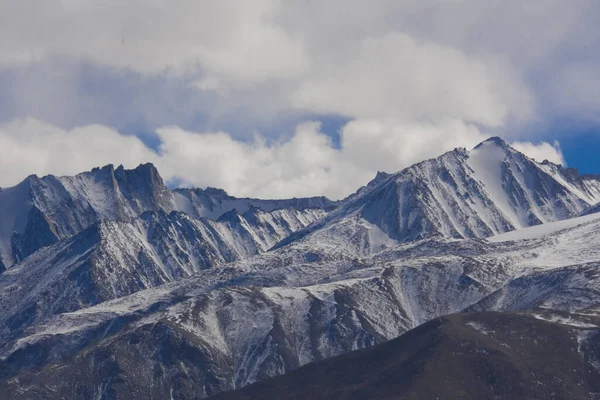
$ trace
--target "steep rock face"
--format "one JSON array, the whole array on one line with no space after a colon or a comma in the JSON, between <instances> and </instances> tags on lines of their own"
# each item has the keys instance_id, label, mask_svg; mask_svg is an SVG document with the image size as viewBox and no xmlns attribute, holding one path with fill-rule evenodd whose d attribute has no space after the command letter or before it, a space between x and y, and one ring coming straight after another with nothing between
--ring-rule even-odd
<instances>
[{"instance_id":1,"label":"steep rock face","mask_svg":"<svg viewBox=\"0 0 600 400\"><path fill-rule=\"evenodd\" d=\"M600 212L600 203L598 203L588 208L581 213L581 215L589 215Z\"/></svg>"},{"instance_id":2,"label":"steep rock face","mask_svg":"<svg viewBox=\"0 0 600 400\"><path fill-rule=\"evenodd\" d=\"M13 187L0 189L0 265L5 269L11 266L14 262L13 255L13 248L12 240L13 234L22 235L25 230L28 223L28 216L29 212L32 207L32 199L29 182L31 177Z\"/></svg>"},{"instance_id":3,"label":"steep rock face","mask_svg":"<svg viewBox=\"0 0 600 400\"><path fill-rule=\"evenodd\" d=\"M154 166L146 163L133 170L125 170L122 166L116 169L111 165L70 177L56 177L51 175L41 178L31 176L14 188L5 189L0 197L0 207L6 207L12 211L6 213L14 218L3 218L1 257L5 266L9 266L22 260L40 248L77 233L99 221L106 220L127 220L146 211L163 210L169 211L173 208L170 194Z\"/></svg>"}]
</instances>

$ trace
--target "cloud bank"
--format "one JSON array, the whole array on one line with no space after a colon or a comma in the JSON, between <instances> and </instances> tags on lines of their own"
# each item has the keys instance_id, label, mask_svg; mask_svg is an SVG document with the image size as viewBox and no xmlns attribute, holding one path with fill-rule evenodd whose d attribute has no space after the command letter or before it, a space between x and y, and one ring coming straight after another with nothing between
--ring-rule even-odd
<instances>
[{"instance_id":1,"label":"cloud bank","mask_svg":"<svg viewBox=\"0 0 600 400\"><path fill-rule=\"evenodd\" d=\"M343 197L372 178L377 170L394 171L456 147L471 147L491 135L501 135L531 157L565 163L556 137L531 127L549 126L554 118L600 121L600 54L597 50L600 10L595 0L529 2L525 4L500 0L323 0L317 1L247 0L113 0L99 1L24 0L0 2L0 143L0 185L14 184L28 173L71 174L109 162L130 167L149 160L157 164L165 178L189 185L222 187L238 196L286 197L325 194L334 198ZM338 128L324 129L329 118L344 121ZM151 149L138 138L156 143Z\"/></svg>"},{"instance_id":2,"label":"cloud bank","mask_svg":"<svg viewBox=\"0 0 600 400\"><path fill-rule=\"evenodd\" d=\"M585 101L597 110L600 102L596 92L581 84L583 70L586 83L598 81L599 54L595 50L600 32L596 22L600 17L600 9L594 0L533 2L524 5L517 2L464 0L374 0L367 3L360 0L288 1L278 0L188 0L168 1L116 0L96 1L25 0L0 3L0 67L25 68L57 55L136 73L143 79L160 75L184 77L199 90L238 99L248 92L243 106L251 106L276 96L279 109L268 110L270 114L292 109L299 109L361 117L383 114L387 117L463 118L467 121L498 126L511 116L533 118L540 102L553 111L575 112L569 103L561 100L547 102L548 95L557 98L566 91L583 92Z\"/></svg>"},{"instance_id":3,"label":"cloud bank","mask_svg":"<svg viewBox=\"0 0 600 400\"><path fill-rule=\"evenodd\" d=\"M32 119L24 119L0 127L0 170L11 172L0 175L0 187L14 185L30 173L63 175L74 174L108 163L121 164L129 168L148 161L155 163L166 180L177 181L185 185L201 187L209 186L223 188L235 196L271 197L278 198L323 195L336 199L343 198L374 177L378 169L388 172L394 172L421 160L432 157L458 146L472 147L488 137L473 126L454 119L440 125L426 124L401 124L390 121L385 124L375 120L352 121L343 127L340 146L334 146L330 136L320 131L320 124L315 122L299 124L289 140L270 142L258 135L250 142L242 142L223 132L203 133L189 132L176 127L167 127L156 130L160 141L157 151L150 149L137 137L123 135L105 126L93 125L66 130ZM560 149L547 143L514 143L517 149L538 160L548 159L554 162L563 162Z\"/></svg>"}]
</instances>

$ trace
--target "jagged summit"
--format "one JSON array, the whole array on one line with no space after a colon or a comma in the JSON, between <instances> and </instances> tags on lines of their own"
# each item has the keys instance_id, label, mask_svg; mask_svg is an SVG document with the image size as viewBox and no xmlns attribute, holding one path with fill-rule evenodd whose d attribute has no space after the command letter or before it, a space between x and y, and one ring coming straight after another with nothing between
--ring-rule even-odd
<instances>
[{"instance_id":1,"label":"jagged summit","mask_svg":"<svg viewBox=\"0 0 600 400\"><path fill-rule=\"evenodd\" d=\"M391 176L391 174L381 171L377 171L377 173L374 179L373 178L373 182L379 182Z\"/></svg>"},{"instance_id":2,"label":"jagged summit","mask_svg":"<svg viewBox=\"0 0 600 400\"><path fill-rule=\"evenodd\" d=\"M0 207L15 218L4 218L0 232L0 257L5 265L9 266L21 260L41 248L76 233L101 220L127 220L136 217L146 211L163 209L169 211L174 208L171 194L163 182L155 167L151 164L143 164L132 170L121 168L115 170L113 163L72 176L60 176L48 175L41 178L32 175L12 189L6 189L0 199Z\"/></svg>"},{"instance_id":3,"label":"jagged summit","mask_svg":"<svg viewBox=\"0 0 600 400\"><path fill-rule=\"evenodd\" d=\"M476 149L487 144L492 144L502 148L512 148L509 143L502 138L498 136L493 136L483 141L473 148Z\"/></svg>"},{"instance_id":4,"label":"jagged summit","mask_svg":"<svg viewBox=\"0 0 600 400\"><path fill-rule=\"evenodd\" d=\"M181 211L195 218L208 218L216 221L224 214L235 209L244 214L250 207L257 207L268 212L281 209L305 211L311 209L328 211L336 207L336 203L322 197L282 200L239 199L218 188L169 190L153 163L144 163L133 169L126 169L121 165L108 164L73 176L62 176L48 175L40 178L35 175L31 175L13 188L4 188L0 194L0 210L4 211L0 217L0 272L21 261L34 252L59 240L73 235L99 221L130 221L149 211Z\"/></svg>"},{"instance_id":5,"label":"jagged summit","mask_svg":"<svg viewBox=\"0 0 600 400\"><path fill-rule=\"evenodd\" d=\"M53 178L58 179L74 178L85 175L110 174L122 174L145 173L156 176L162 181L158 170L153 163L150 162L146 163L142 163L131 169L126 168L120 163L116 169L114 164L110 163L103 166L94 167L90 170L81 172L74 175L62 175L48 174L41 177L36 174L31 174L24 179L23 181L51 179Z\"/></svg>"},{"instance_id":6,"label":"jagged summit","mask_svg":"<svg viewBox=\"0 0 600 400\"><path fill-rule=\"evenodd\" d=\"M107 164L101 167L95 167L88 171L90 173L95 173L103 171L114 171L114 164L110 163L111 164ZM85 173L84 171L83 173Z\"/></svg>"}]
</instances>

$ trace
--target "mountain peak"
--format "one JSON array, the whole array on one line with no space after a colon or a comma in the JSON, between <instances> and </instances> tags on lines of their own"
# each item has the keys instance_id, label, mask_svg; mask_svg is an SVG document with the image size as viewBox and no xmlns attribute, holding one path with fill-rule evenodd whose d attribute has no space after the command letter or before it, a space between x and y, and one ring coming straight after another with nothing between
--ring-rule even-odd
<instances>
[{"instance_id":1,"label":"mountain peak","mask_svg":"<svg viewBox=\"0 0 600 400\"><path fill-rule=\"evenodd\" d=\"M382 171L378 171L375 178L374 179L375 182L378 182L387 178L392 175L390 174Z\"/></svg>"},{"instance_id":2,"label":"mountain peak","mask_svg":"<svg viewBox=\"0 0 600 400\"><path fill-rule=\"evenodd\" d=\"M119 174L135 172L139 173L144 172L148 172L158 174L158 170L152 163L148 162L149 163L143 163L132 169L126 169L121 163L116 169L114 164L110 163L101 167L96 167L92 168L89 172L93 173L102 172L115 173Z\"/></svg>"},{"instance_id":3,"label":"mountain peak","mask_svg":"<svg viewBox=\"0 0 600 400\"><path fill-rule=\"evenodd\" d=\"M114 164L110 163L101 167L96 167L92 168L90 172L93 173L99 172L102 171L102 172L109 171L111 172L114 171Z\"/></svg>"},{"instance_id":4,"label":"mountain peak","mask_svg":"<svg viewBox=\"0 0 600 400\"><path fill-rule=\"evenodd\" d=\"M149 162L145 163L142 163L137 166L134 170L142 171L145 170L157 171L157 169L154 165L153 163Z\"/></svg>"},{"instance_id":5,"label":"mountain peak","mask_svg":"<svg viewBox=\"0 0 600 400\"><path fill-rule=\"evenodd\" d=\"M497 136L493 136L478 144L474 149L476 149L482 147L483 145L487 145L492 144L505 149L512 147L502 138Z\"/></svg>"}]
</instances>

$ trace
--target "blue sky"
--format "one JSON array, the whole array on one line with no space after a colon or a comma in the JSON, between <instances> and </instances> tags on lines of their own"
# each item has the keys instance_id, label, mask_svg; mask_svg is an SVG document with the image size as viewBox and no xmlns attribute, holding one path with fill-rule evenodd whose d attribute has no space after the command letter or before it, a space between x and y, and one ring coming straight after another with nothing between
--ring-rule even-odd
<instances>
[{"instance_id":1,"label":"blue sky","mask_svg":"<svg viewBox=\"0 0 600 400\"><path fill-rule=\"evenodd\" d=\"M0 186L11 185L30 173L72 174L109 162L134 167L141 162L155 162L165 179L185 185L221 187L239 196L285 197L323 194L341 198L372 178L378 170L392 172L456 147L471 147L489 136L499 135L530 152L530 156L564 163L585 173L600 172L600 65L598 49L600 9L594 0L518 4L504 1L442 0L284 2L279 0L212 0L171 2L159 0L150 4L139 0L67 3L54 0L0 3L0 53Z\"/></svg>"},{"instance_id":2,"label":"blue sky","mask_svg":"<svg viewBox=\"0 0 600 400\"><path fill-rule=\"evenodd\" d=\"M586 129L573 133L573 137L567 136L561 142L561 146L566 162L569 167L577 168L581 174L596 174L600 175L600 158L599 154L600 146L600 128L591 126Z\"/></svg>"}]
</instances>

